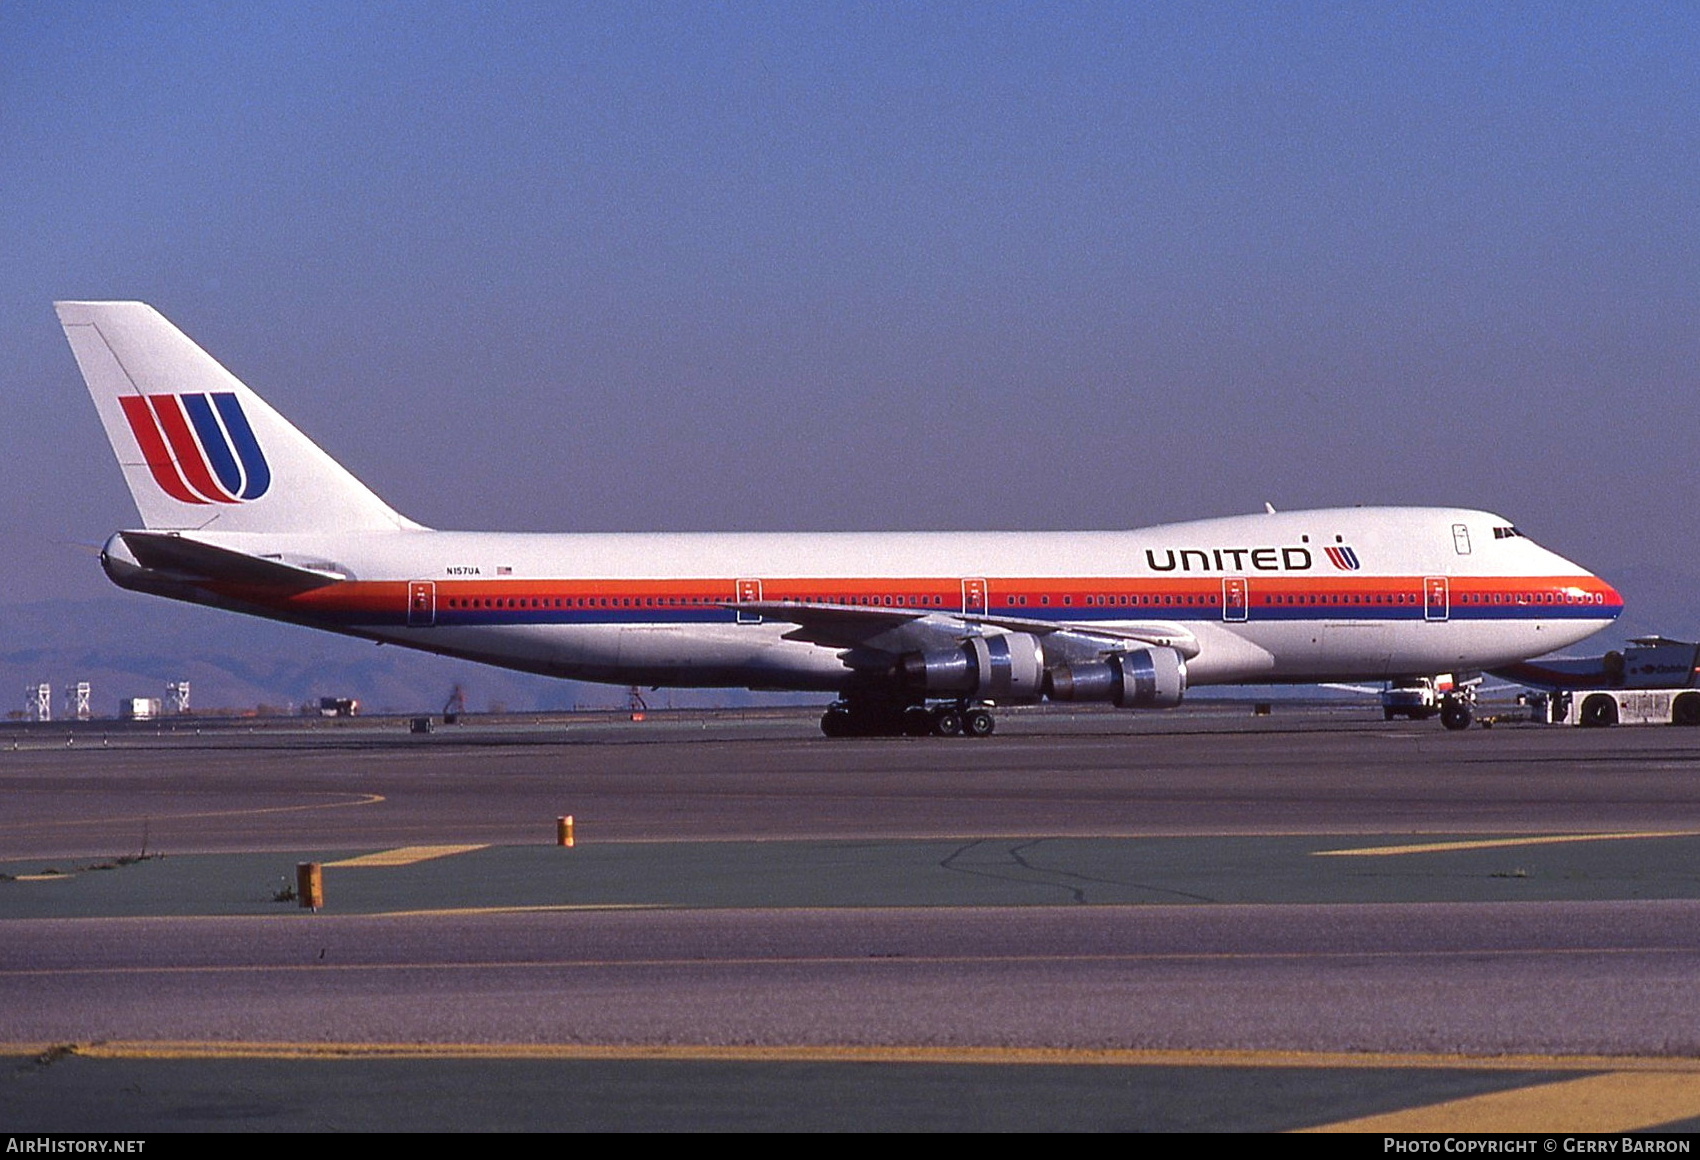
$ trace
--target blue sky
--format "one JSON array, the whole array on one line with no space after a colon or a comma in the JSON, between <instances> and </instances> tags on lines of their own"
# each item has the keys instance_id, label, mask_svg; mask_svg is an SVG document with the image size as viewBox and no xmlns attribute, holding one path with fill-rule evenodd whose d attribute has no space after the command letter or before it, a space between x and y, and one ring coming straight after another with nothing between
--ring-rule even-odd
<instances>
[{"instance_id":1,"label":"blue sky","mask_svg":"<svg viewBox=\"0 0 1700 1160\"><path fill-rule=\"evenodd\" d=\"M1588 567L1689 569L1700 530L1694 385L1700 358L1700 8L1684 4L285 4L12 3L0 13L0 543L12 576L0 602L109 593L96 567L58 544L95 541L136 519L48 304L55 298L140 298L154 304L396 506L432 526L526 530L1122 527L1279 507L1404 503L1487 506Z\"/></svg>"}]
</instances>

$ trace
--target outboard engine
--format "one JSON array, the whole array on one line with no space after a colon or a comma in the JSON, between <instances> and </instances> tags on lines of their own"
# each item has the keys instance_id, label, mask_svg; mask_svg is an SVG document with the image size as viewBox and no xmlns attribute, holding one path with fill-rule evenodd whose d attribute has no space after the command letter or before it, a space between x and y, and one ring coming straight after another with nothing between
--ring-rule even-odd
<instances>
[{"instance_id":1,"label":"outboard engine","mask_svg":"<svg viewBox=\"0 0 1700 1160\"><path fill-rule=\"evenodd\" d=\"M898 672L905 686L931 694L964 694L997 701L1032 701L1040 698L1045 674L1042 645L1037 637L1022 632L970 637L959 648L932 650L908 654L899 661Z\"/></svg>"},{"instance_id":2,"label":"outboard engine","mask_svg":"<svg viewBox=\"0 0 1700 1160\"><path fill-rule=\"evenodd\" d=\"M1109 701L1122 708L1166 708L1178 705L1184 694L1187 678L1185 659L1173 648L1159 647L1139 649L1110 655L1099 661L1054 668L1047 673L1047 696L1057 701Z\"/></svg>"}]
</instances>

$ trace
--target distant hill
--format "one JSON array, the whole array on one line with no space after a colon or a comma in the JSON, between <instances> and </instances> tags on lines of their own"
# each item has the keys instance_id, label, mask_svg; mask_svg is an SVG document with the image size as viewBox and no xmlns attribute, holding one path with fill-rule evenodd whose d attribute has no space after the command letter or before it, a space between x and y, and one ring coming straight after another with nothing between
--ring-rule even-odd
<instances>
[{"instance_id":1,"label":"distant hill","mask_svg":"<svg viewBox=\"0 0 1700 1160\"><path fill-rule=\"evenodd\" d=\"M626 706L625 689L529 675L170 601L119 595L110 598L0 606L0 717L24 706L25 688L45 681L53 685L56 716L62 711L64 686L79 680L90 680L95 715L115 717L120 698L164 695L167 681L190 680L194 709L290 707L331 695L357 698L368 711L439 712L456 684L462 686L468 711L517 711ZM750 703L749 693L665 691L644 694L653 706Z\"/></svg>"}]
</instances>

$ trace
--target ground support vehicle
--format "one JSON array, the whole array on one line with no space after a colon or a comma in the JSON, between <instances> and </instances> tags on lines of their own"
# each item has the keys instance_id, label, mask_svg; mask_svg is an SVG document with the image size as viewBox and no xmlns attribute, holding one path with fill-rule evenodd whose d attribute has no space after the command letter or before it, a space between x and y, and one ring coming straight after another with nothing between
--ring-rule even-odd
<instances>
[{"instance_id":1,"label":"ground support vehicle","mask_svg":"<svg viewBox=\"0 0 1700 1160\"><path fill-rule=\"evenodd\" d=\"M1631 640L1625 649L1594 658L1525 663L1495 674L1544 690L1527 698L1537 721L1595 727L1623 724L1651 724L1700 725L1700 645L1655 636Z\"/></svg>"},{"instance_id":2,"label":"ground support vehicle","mask_svg":"<svg viewBox=\"0 0 1700 1160\"><path fill-rule=\"evenodd\" d=\"M1464 680L1456 680L1452 674L1442 674L1432 677L1394 679L1380 694L1385 721L1402 715L1411 720L1426 720L1439 714L1446 728L1454 730L1467 729L1474 719L1476 690L1481 680L1479 674Z\"/></svg>"}]
</instances>

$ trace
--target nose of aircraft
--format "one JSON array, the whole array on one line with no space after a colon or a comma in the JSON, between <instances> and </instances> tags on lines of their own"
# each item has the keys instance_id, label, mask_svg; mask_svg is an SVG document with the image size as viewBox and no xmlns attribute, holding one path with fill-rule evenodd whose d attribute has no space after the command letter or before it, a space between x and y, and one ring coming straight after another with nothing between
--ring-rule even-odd
<instances>
[{"instance_id":1,"label":"nose of aircraft","mask_svg":"<svg viewBox=\"0 0 1700 1160\"><path fill-rule=\"evenodd\" d=\"M1598 620L1614 620L1623 610L1623 597L1613 585L1600 576L1543 546L1536 545L1539 551L1549 557L1558 576L1571 571L1578 576L1577 589L1584 594L1586 602L1599 612ZM1584 609L1582 614L1588 617L1588 610Z\"/></svg>"},{"instance_id":2,"label":"nose of aircraft","mask_svg":"<svg viewBox=\"0 0 1700 1160\"><path fill-rule=\"evenodd\" d=\"M1567 633L1556 625L1552 626L1564 640L1554 640L1554 647L1564 647L1586 638L1603 629L1623 612L1624 598L1612 584L1600 576L1543 546L1533 545L1545 556L1554 576L1572 575L1576 578L1567 586L1568 594L1564 597L1567 607L1556 611L1558 621L1573 630ZM1526 538L1518 537L1508 543L1531 543Z\"/></svg>"},{"instance_id":3,"label":"nose of aircraft","mask_svg":"<svg viewBox=\"0 0 1700 1160\"><path fill-rule=\"evenodd\" d=\"M1624 603L1622 595L1612 584L1602 577L1567 560L1565 563L1581 572L1585 578L1583 586L1603 619L1614 619L1622 612Z\"/></svg>"},{"instance_id":4,"label":"nose of aircraft","mask_svg":"<svg viewBox=\"0 0 1700 1160\"><path fill-rule=\"evenodd\" d=\"M1604 599L1606 613L1609 617L1614 619L1623 611L1624 601L1622 595L1608 582L1596 576L1594 579Z\"/></svg>"},{"instance_id":5,"label":"nose of aircraft","mask_svg":"<svg viewBox=\"0 0 1700 1160\"><path fill-rule=\"evenodd\" d=\"M1581 640L1601 630L1619 617L1624 607L1623 597L1613 585L1601 577L1584 570L1580 581L1572 591L1579 592L1583 607L1570 612L1570 622Z\"/></svg>"}]
</instances>

